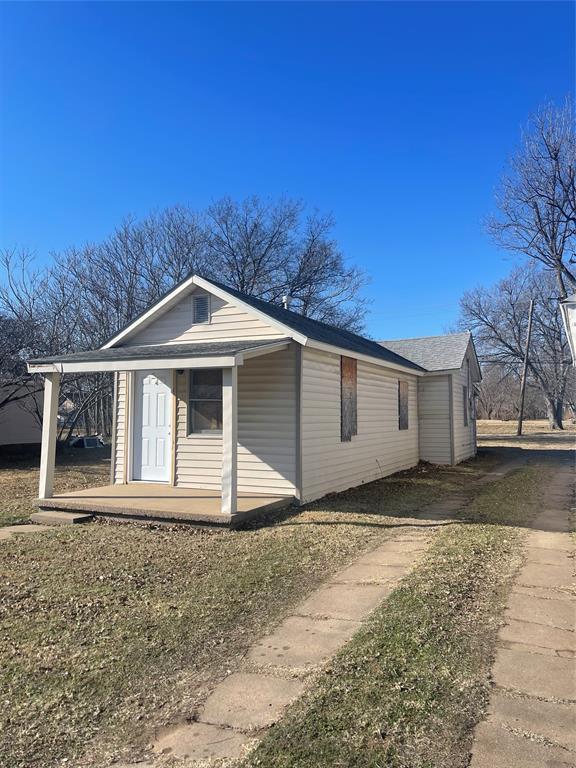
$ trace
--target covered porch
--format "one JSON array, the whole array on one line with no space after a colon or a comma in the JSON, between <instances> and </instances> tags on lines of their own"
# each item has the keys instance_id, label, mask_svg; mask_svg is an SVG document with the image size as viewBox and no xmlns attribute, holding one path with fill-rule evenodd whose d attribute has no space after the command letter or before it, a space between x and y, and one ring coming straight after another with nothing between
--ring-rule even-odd
<instances>
[{"instance_id":1,"label":"covered porch","mask_svg":"<svg viewBox=\"0 0 576 768\"><path fill-rule=\"evenodd\" d=\"M254 395L249 381L262 378L257 368L246 376L245 437L239 444L239 369L253 359L288 350L290 340L247 341L119 347L65 356L58 359L31 361L29 371L44 374L45 386L38 507L43 510L79 512L116 517L207 524L233 525L290 504L297 496L286 471L277 472L281 459L266 457L267 464L262 460L261 435L254 438L255 428L266 424L266 435L283 434L276 423L261 415L254 415ZM110 485L54 495L54 474L59 396L61 376L67 373L93 373L105 371L116 374L111 479ZM166 403L162 418L163 441L166 445L166 475L157 483L153 475L145 481L134 470L136 459L142 464L141 433L134 425L142 422L141 414L143 395L137 391L141 381L156 376L160 388L165 387ZM180 391L190 372L204 369L221 370L221 427L215 435L202 435L198 442L182 425L181 409L188 407ZM118 380L121 375L126 383L122 431L117 424ZM207 477L202 467L214 465L216 451L218 465L215 476ZM278 492L268 478L275 472L282 480ZM240 478L245 485L239 489L239 460L248 468ZM120 434L123 442L120 453L115 444ZM123 463L122 473L117 472L119 453ZM286 450L291 449L292 437L287 436ZM178 456L184 466L186 474L179 470ZM190 455L196 463L190 470ZM192 471L197 464L199 468L197 475ZM262 466L269 466L269 472L262 471ZM276 456L273 444L271 455Z\"/></svg>"}]
</instances>

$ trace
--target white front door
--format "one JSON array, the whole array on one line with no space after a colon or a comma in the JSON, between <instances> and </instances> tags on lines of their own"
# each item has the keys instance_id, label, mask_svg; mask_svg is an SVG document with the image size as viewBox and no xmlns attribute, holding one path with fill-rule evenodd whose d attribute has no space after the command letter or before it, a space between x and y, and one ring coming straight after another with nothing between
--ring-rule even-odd
<instances>
[{"instance_id":1,"label":"white front door","mask_svg":"<svg viewBox=\"0 0 576 768\"><path fill-rule=\"evenodd\" d=\"M133 448L133 464L132 479L153 482L170 482L171 448L171 388L169 383L171 376L171 371L136 371L134 379Z\"/></svg>"}]
</instances>

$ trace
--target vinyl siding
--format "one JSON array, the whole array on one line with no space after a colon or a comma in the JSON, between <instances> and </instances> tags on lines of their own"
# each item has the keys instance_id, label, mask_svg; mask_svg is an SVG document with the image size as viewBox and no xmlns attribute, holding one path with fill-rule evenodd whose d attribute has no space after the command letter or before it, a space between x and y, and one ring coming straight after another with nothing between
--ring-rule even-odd
<instances>
[{"instance_id":1,"label":"vinyl siding","mask_svg":"<svg viewBox=\"0 0 576 768\"><path fill-rule=\"evenodd\" d=\"M121 483L125 482L124 473L124 468L126 449L127 421L127 380L128 374L120 371L117 375L117 396L115 405L116 411L115 415L116 431L114 446L114 454L113 458L114 464L114 483Z\"/></svg>"},{"instance_id":2,"label":"vinyl siding","mask_svg":"<svg viewBox=\"0 0 576 768\"><path fill-rule=\"evenodd\" d=\"M418 407L420 459L424 461L440 464L450 464L452 460L451 451L450 402L449 375L435 376L419 378L418 383Z\"/></svg>"},{"instance_id":3,"label":"vinyl siding","mask_svg":"<svg viewBox=\"0 0 576 768\"><path fill-rule=\"evenodd\" d=\"M244 339L256 339L281 338L285 335L253 314L246 311L213 295L210 299L211 311L211 318L209 323L192 324L192 296L196 293L206 293L202 291L193 291L138 332L127 341L127 345L222 341Z\"/></svg>"},{"instance_id":4,"label":"vinyl siding","mask_svg":"<svg viewBox=\"0 0 576 768\"><path fill-rule=\"evenodd\" d=\"M238 491L291 496L295 495L296 383L296 347L292 343L288 349L248 360L238 370ZM220 490L222 467L222 439L220 435L188 435L187 414L188 373L185 372L177 377L177 427L175 479L178 486Z\"/></svg>"},{"instance_id":5,"label":"vinyl siding","mask_svg":"<svg viewBox=\"0 0 576 768\"><path fill-rule=\"evenodd\" d=\"M358 434L349 442L341 442L340 425L340 356L303 347L302 353L302 411L301 418L303 499L307 501L318 498L328 493L341 491L416 465L419 459L418 434L417 379L410 375L399 374L379 366L358 360L357 379ZM408 381L409 429L398 430L398 378Z\"/></svg>"},{"instance_id":6,"label":"vinyl siding","mask_svg":"<svg viewBox=\"0 0 576 768\"><path fill-rule=\"evenodd\" d=\"M469 360L470 353L468 353L463 365L459 372L452 374L453 378L454 437L454 458L456 464L476 454L476 445L474 421L470 413L468 419L468 425L464 427L463 406L463 387L468 386L470 390L472 385L468 382L466 368L466 360Z\"/></svg>"}]
</instances>

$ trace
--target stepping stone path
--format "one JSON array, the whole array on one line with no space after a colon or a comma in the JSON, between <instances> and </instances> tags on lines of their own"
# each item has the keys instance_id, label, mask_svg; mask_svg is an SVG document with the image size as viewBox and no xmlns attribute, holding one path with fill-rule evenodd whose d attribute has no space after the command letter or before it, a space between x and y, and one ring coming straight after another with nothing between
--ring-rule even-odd
<instances>
[{"instance_id":1,"label":"stepping stone path","mask_svg":"<svg viewBox=\"0 0 576 768\"><path fill-rule=\"evenodd\" d=\"M22 524L20 525L16 525L0 527L0 541L11 539L16 534L25 534L42 532L50 530L48 526L33 524Z\"/></svg>"},{"instance_id":2,"label":"stepping stone path","mask_svg":"<svg viewBox=\"0 0 576 768\"><path fill-rule=\"evenodd\" d=\"M508 602L492 674L494 686L486 719L476 729L470 768L574 768L576 764L576 596L574 588L574 545L570 532L570 510L574 511L574 467L571 463L556 474L547 494L548 506L532 523L525 550L525 564L520 570Z\"/></svg>"},{"instance_id":3,"label":"stepping stone path","mask_svg":"<svg viewBox=\"0 0 576 768\"><path fill-rule=\"evenodd\" d=\"M448 498L428 505L412 518L406 518L399 532L375 549L362 555L315 591L272 631L249 649L239 669L228 676L218 685L192 720L159 733L152 747L158 757L157 766L165 756L184 760L186 765L207 764L212 760L241 757L253 748L266 729L279 720L287 706L301 695L314 674L341 648L417 564L432 541L434 533L464 508L471 498L465 494L454 494ZM483 477L478 484L500 479L519 465L514 461ZM155 763L143 763L141 768L153 768Z\"/></svg>"}]
</instances>

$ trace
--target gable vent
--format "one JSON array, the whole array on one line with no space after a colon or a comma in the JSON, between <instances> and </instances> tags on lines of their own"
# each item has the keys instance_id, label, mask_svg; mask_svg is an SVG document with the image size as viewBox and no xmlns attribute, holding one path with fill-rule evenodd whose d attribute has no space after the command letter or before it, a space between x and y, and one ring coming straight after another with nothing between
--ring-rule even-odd
<instances>
[{"instance_id":1,"label":"gable vent","mask_svg":"<svg viewBox=\"0 0 576 768\"><path fill-rule=\"evenodd\" d=\"M193 323L208 323L210 319L210 297L207 295L199 295L193 297Z\"/></svg>"}]
</instances>

